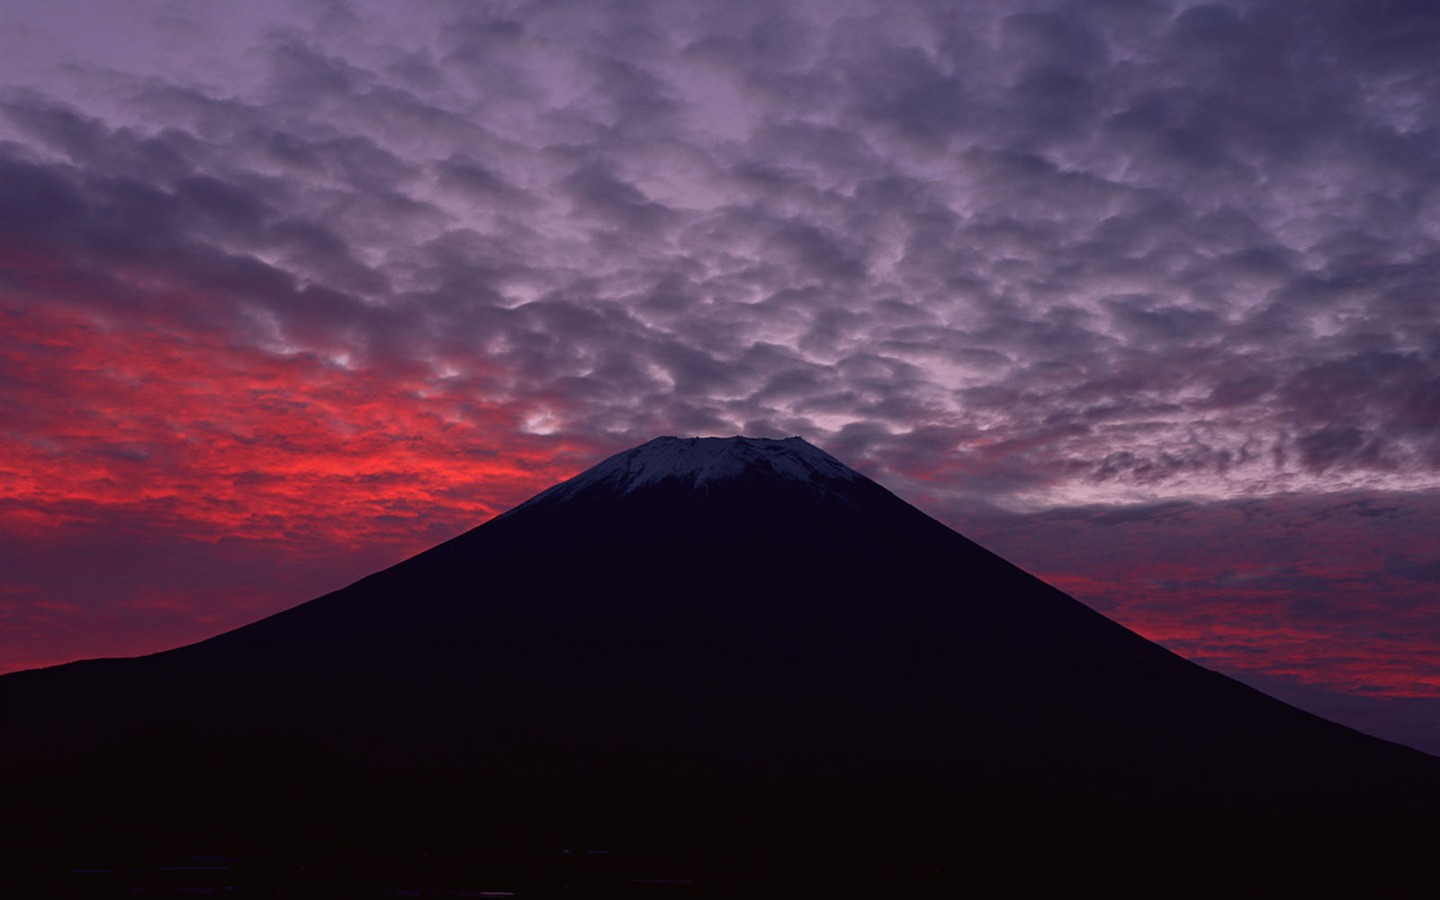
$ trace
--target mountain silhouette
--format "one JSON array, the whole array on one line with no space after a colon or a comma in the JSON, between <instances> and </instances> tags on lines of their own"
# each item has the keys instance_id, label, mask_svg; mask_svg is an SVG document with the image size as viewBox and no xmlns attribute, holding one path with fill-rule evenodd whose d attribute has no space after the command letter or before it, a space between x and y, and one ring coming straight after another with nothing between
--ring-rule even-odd
<instances>
[{"instance_id":1,"label":"mountain silhouette","mask_svg":"<svg viewBox=\"0 0 1440 900\"><path fill-rule=\"evenodd\" d=\"M88 661L1 677L3 789L18 829L6 828L7 879L43 883L92 860L182 858L219 849L291 874L325 857L334 872L377 866L392 874L411 853L482 869L537 895L569 885L619 891L664 883L749 896L766 885L950 889L982 874L1019 884L1086 877L1113 885L1184 873L1189 885L1405 880L1439 833L1440 760L1327 722L1175 656L1000 559L803 440L660 438L615 456L458 537L343 589L207 641L139 659ZM573 864L555 853L606 847L630 862ZM697 877L641 879L645 866Z\"/></svg>"}]
</instances>

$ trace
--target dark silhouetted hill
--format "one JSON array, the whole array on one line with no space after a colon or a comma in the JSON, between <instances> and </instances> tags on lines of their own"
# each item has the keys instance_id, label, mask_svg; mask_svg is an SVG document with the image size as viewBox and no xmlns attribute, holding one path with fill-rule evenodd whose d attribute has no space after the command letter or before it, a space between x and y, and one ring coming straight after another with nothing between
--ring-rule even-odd
<instances>
[{"instance_id":1,"label":"dark silhouetted hill","mask_svg":"<svg viewBox=\"0 0 1440 900\"><path fill-rule=\"evenodd\" d=\"M299 871L349 884L505 882L523 895L635 894L666 884L675 896L877 890L946 895L962 886L1091 884L1141 889L1167 877L1194 888L1400 883L1437 835L1440 760L1313 717L1171 654L1003 561L802 440L661 438L614 457L466 534L334 593L202 643L139 659L91 661L1 677L7 879L73 887L72 867L102 863L160 872L163 861L219 852L244 862L237 879L304 892Z\"/></svg>"}]
</instances>

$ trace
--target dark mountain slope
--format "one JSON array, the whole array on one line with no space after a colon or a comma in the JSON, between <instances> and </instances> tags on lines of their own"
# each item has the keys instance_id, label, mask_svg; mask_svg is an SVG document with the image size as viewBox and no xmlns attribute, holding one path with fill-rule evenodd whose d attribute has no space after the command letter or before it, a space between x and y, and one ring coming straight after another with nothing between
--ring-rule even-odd
<instances>
[{"instance_id":1,"label":"dark mountain slope","mask_svg":"<svg viewBox=\"0 0 1440 900\"><path fill-rule=\"evenodd\" d=\"M1061 840L1083 859L1119 840L1185 845L1207 857L1275 841L1364 850L1403 865L1411 840L1435 827L1440 761L1321 720L1175 657L999 559L804 442L663 438L616 457L466 534L342 590L203 643L140 659L82 663L3 677L5 788L35 820L34 845L63 840L115 841L135 805L161 808L186 825L134 838L155 845L198 834L259 845L323 834L348 847L457 834L543 846L568 834L641 846L705 845L739 860L779 846L806 847L803 859L831 859L824 847L873 847L877 858L952 853L976 822L989 822L983 843L1006 848Z\"/></svg>"}]
</instances>

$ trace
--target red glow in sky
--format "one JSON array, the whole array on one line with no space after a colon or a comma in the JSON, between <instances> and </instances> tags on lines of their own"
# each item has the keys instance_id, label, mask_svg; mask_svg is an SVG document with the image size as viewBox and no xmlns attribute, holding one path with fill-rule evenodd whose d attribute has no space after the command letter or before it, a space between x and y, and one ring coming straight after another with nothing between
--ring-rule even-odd
<instances>
[{"instance_id":1,"label":"red glow in sky","mask_svg":"<svg viewBox=\"0 0 1440 900\"><path fill-rule=\"evenodd\" d=\"M6 452L0 462L0 530L13 554L0 607L9 631L0 670L58 663L83 655L126 655L163 649L287 606L426 548L574 473L573 454L591 452L583 443L523 434L524 409L505 404L485 405L434 378L351 370L309 352L279 355L224 341L221 336L180 332L162 322L104 322L57 304L5 309L0 361L10 404ZM151 567L194 568L181 554L209 556L216 575L255 565L274 572L274 584L205 584L127 583L102 569L107 547L123 538L151 545ZM88 604L109 600L134 610L171 613L170 630L105 638ZM35 570L36 559L57 542L100 564L86 576ZM305 577L306 559L324 569L342 559L329 580Z\"/></svg>"}]
</instances>

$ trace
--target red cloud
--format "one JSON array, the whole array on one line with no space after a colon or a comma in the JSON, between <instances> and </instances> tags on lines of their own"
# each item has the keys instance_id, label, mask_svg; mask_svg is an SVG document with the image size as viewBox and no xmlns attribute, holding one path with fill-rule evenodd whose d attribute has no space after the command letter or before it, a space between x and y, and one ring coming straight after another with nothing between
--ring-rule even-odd
<instances>
[{"instance_id":1,"label":"red cloud","mask_svg":"<svg viewBox=\"0 0 1440 900\"><path fill-rule=\"evenodd\" d=\"M1178 506L1118 521L1099 510L1025 519L977 537L992 548L1144 636L1211 668L1237 675L1256 673L1360 695L1395 697L1440 697L1440 636L1434 616L1434 584L1393 571L1387 560L1431 558L1439 516L1428 499L1377 494Z\"/></svg>"},{"instance_id":2,"label":"red cloud","mask_svg":"<svg viewBox=\"0 0 1440 900\"><path fill-rule=\"evenodd\" d=\"M16 304L0 298L0 382L7 398L0 472L0 537L12 554L0 611L13 636L0 670L62 661L82 654L150 651L199 637L196 623L234 624L299 602L377 567L434 544L569 476L596 449L562 438L524 434L522 423L536 408L523 400L483 398L476 363L449 379L435 378L424 364L350 369L314 351L269 352L225 333L188 331L150 311L101 315L68 302ZM163 574L116 584L107 572L127 565L123 553L105 561L74 559L75 547L113 548L123 544L132 554L153 554L155 568L201 565L163 556L167 551L209 561L213 579L232 579L247 566L295 570L271 584L211 585ZM129 606L155 633L113 634L108 646L93 638L101 607ZM302 562L316 554L350 564L321 583ZM48 553L68 541L70 559ZM313 591L307 595L284 595L286 587ZM89 569L82 577L63 569L76 566ZM32 264L27 275L47 274Z\"/></svg>"}]
</instances>

